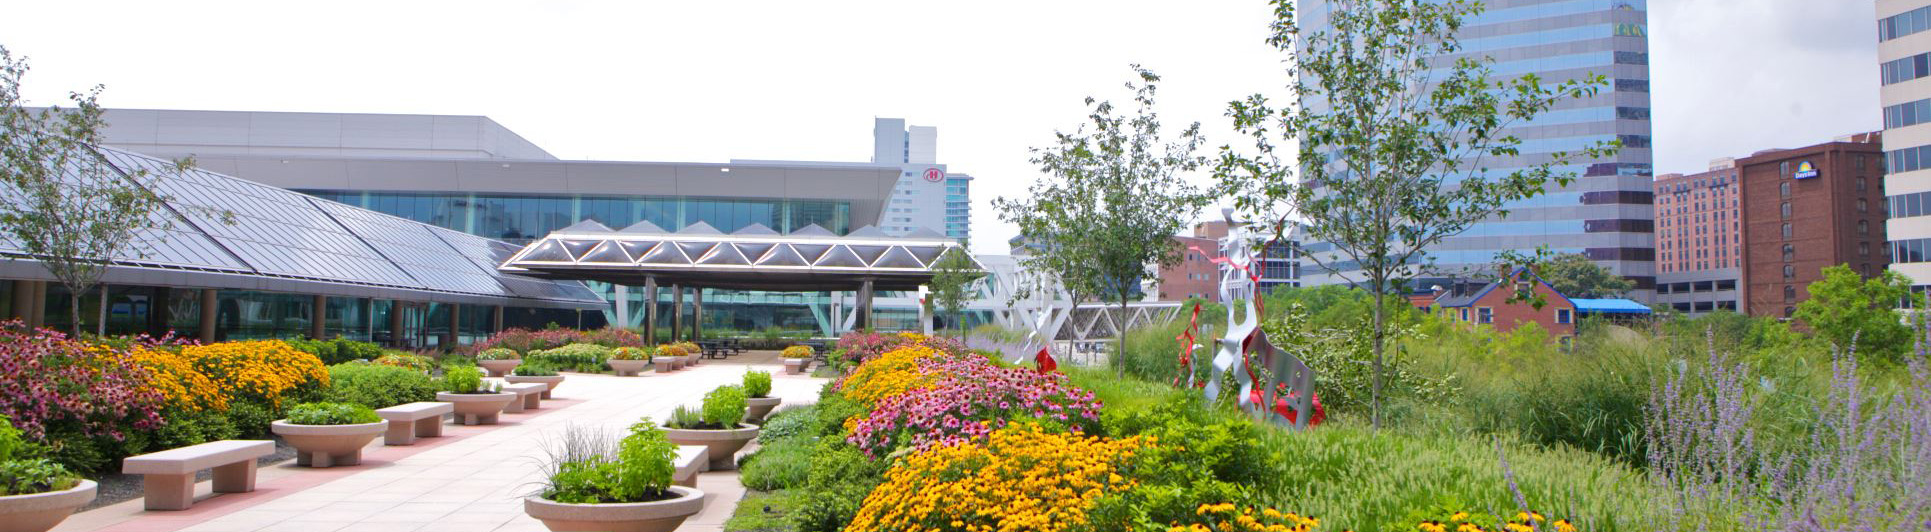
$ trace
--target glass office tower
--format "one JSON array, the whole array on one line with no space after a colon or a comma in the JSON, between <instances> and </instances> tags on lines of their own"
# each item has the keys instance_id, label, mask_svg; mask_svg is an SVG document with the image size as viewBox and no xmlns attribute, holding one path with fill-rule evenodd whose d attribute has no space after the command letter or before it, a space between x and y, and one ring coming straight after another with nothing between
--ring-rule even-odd
<instances>
[{"instance_id":1,"label":"glass office tower","mask_svg":"<svg viewBox=\"0 0 1931 532\"><path fill-rule=\"evenodd\" d=\"M1459 37L1466 55L1492 58L1492 78L1512 78L1533 73L1550 84L1600 73L1608 82L1594 97L1561 102L1532 121L1511 126L1504 133L1521 138L1521 157L1484 160L1491 173L1497 175L1548 161L1551 152L1572 152L1602 141L1621 141L1622 149L1616 155L1592 160L1574 160L1556 169L1578 177L1569 187L1551 188L1541 196L1507 205L1510 216L1486 220L1428 250L1436 265L1417 286L1424 288L1441 278L1489 270L1499 252L1510 250L1528 251L1543 245L1559 253L1580 253L1638 284L1630 297L1647 301L1653 293L1655 264L1648 50L1645 0L1491 0L1483 13L1465 21ZM1325 0L1304 0L1299 10L1304 28L1320 32L1335 5ZM1334 284L1348 281L1311 263L1302 276L1308 284ZM1317 109L1326 103L1320 95L1310 95L1304 103ZM1312 254L1332 249L1319 243L1307 246ZM1438 64L1452 64L1453 58L1446 58Z\"/></svg>"}]
</instances>

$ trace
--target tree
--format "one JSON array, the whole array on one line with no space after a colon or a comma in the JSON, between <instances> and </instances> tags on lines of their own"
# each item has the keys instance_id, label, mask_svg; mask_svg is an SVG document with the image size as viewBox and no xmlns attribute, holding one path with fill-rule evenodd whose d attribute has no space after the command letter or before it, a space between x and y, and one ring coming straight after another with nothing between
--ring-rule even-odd
<instances>
[{"instance_id":1,"label":"tree","mask_svg":"<svg viewBox=\"0 0 1931 532\"><path fill-rule=\"evenodd\" d=\"M1492 58L1464 55L1456 35L1466 17L1480 12L1481 5L1467 0L1329 0L1328 29L1311 32L1298 26L1292 0L1273 0L1276 16L1268 42L1287 55L1292 72L1287 86L1298 104L1277 107L1260 94L1229 104L1235 128L1253 140L1253 153L1223 148L1217 170L1239 206L1256 219L1272 221L1278 234L1297 218L1306 241L1330 244L1333 251L1307 254L1307 259L1374 294L1372 423L1378 427L1386 332L1385 299L1426 269L1429 248L1479 222L1508 215L1506 204L1542 193L1550 182L1565 187L1574 177L1552 169L1569 161L1568 152L1526 157L1508 127L1530 120L1560 100L1594 95L1604 83L1600 74L1552 83L1532 75L1501 81L1490 79ZM1614 144L1596 144L1580 151L1595 158L1612 152ZM1498 162L1527 165L1513 169L1491 169ZM1298 151L1284 152L1291 141L1298 141Z\"/></svg>"},{"instance_id":2,"label":"tree","mask_svg":"<svg viewBox=\"0 0 1931 532\"><path fill-rule=\"evenodd\" d=\"M149 186L155 177L144 171L123 172L110 165L95 148L101 141L100 131L104 126L103 111L96 101L103 87L96 86L84 93L69 93L75 108L50 107L37 111L27 110L20 94L21 80L29 69L26 58L15 60L5 48L0 46L0 186L6 189L0 201L0 229L70 291L70 314L74 335L82 332L80 305L83 295L99 283L112 259L143 255L147 247L136 237L169 227L165 199Z\"/></svg>"},{"instance_id":3,"label":"tree","mask_svg":"<svg viewBox=\"0 0 1931 532\"><path fill-rule=\"evenodd\" d=\"M935 275L928 284L930 292L928 297L935 307L945 310L949 316L954 328L964 331L962 315L966 303L972 299L972 284L985 275L966 250L970 248L962 243L962 248L944 253L931 267Z\"/></svg>"},{"instance_id":4,"label":"tree","mask_svg":"<svg viewBox=\"0 0 1931 532\"><path fill-rule=\"evenodd\" d=\"M1887 270L1866 280L1848 265L1835 265L1823 269L1824 278L1806 287L1810 297L1798 304L1794 317L1808 327L1818 336L1843 349L1855 348L1859 354L1886 360L1897 360L1911 347L1912 339L1911 329L1893 309L1908 297L1920 301L1918 308L1923 308L1921 296L1910 293L1910 279L1894 271Z\"/></svg>"},{"instance_id":5,"label":"tree","mask_svg":"<svg viewBox=\"0 0 1931 532\"><path fill-rule=\"evenodd\" d=\"M1195 122L1170 141L1164 139L1154 106L1159 76L1134 64L1137 81L1126 84L1136 106L1131 115L1118 114L1112 102L1086 98L1091 123L1071 133L1057 132L1055 146L1033 149L1033 161L1047 176L1030 187L1027 197L995 199L1002 220L1017 224L1031 252L1019 259L1027 269L1052 274L1071 298L1075 309L1083 296L1117 302L1122 312L1115 363L1124 361L1126 308L1131 299L1140 294L1140 281L1157 275L1157 267L1177 264L1181 257L1174 236L1191 220L1210 197L1184 180L1183 172L1196 170L1207 162L1194 154L1204 140Z\"/></svg>"},{"instance_id":6,"label":"tree","mask_svg":"<svg viewBox=\"0 0 1931 532\"><path fill-rule=\"evenodd\" d=\"M1635 287L1634 282L1616 275L1583 255L1570 253L1557 255L1531 268L1557 292L1572 298L1607 298L1618 297Z\"/></svg>"}]
</instances>

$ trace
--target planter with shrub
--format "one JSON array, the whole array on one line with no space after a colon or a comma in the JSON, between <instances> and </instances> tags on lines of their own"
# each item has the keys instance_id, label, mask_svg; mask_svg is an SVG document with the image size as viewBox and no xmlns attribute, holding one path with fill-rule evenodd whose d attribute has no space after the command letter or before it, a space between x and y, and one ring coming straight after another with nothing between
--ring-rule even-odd
<instances>
[{"instance_id":1,"label":"planter with shrub","mask_svg":"<svg viewBox=\"0 0 1931 532\"><path fill-rule=\"evenodd\" d=\"M374 410L414 402L433 401L438 390L434 379L424 373L401 367L370 364L345 363L329 367L331 385L326 393L326 401L332 402L361 404Z\"/></svg>"},{"instance_id":2,"label":"planter with shrub","mask_svg":"<svg viewBox=\"0 0 1931 532\"><path fill-rule=\"evenodd\" d=\"M661 430L647 422L631 426L631 432L612 448L608 439L588 429L572 428L561 439L561 447L551 451L545 469L547 479L540 493L525 499L525 512L553 531L580 531L667 532L677 529L686 519L702 510L705 493L694 488L673 485L675 447Z\"/></svg>"},{"instance_id":3,"label":"planter with shrub","mask_svg":"<svg viewBox=\"0 0 1931 532\"><path fill-rule=\"evenodd\" d=\"M587 373L598 373L602 371L611 354L612 348L592 343L574 343L552 349L528 352L527 362L544 364L554 369Z\"/></svg>"},{"instance_id":4,"label":"planter with shrub","mask_svg":"<svg viewBox=\"0 0 1931 532\"><path fill-rule=\"evenodd\" d=\"M44 459L19 459L15 456L24 444L19 430L15 429L6 416L0 416L0 532L46 532L62 522L76 510L94 500L97 492L97 483L82 478L58 463Z\"/></svg>"},{"instance_id":5,"label":"planter with shrub","mask_svg":"<svg viewBox=\"0 0 1931 532\"><path fill-rule=\"evenodd\" d=\"M655 353L652 349L644 347L619 347L612 350L607 363L618 376L635 376L652 366Z\"/></svg>"},{"instance_id":6,"label":"planter with shrub","mask_svg":"<svg viewBox=\"0 0 1931 532\"><path fill-rule=\"evenodd\" d=\"M493 348L483 350L476 355L477 365L485 369L491 377L501 377L507 374L514 368L521 364L521 357L516 351L505 348Z\"/></svg>"},{"instance_id":7,"label":"planter with shrub","mask_svg":"<svg viewBox=\"0 0 1931 532\"><path fill-rule=\"evenodd\" d=\"M744 392L747 397L747 411L744 419L745 423L762 424L767 415L777 406L781 403L781 398L770 396L772 382L770 373L762 371L747 371L743 377L742 386Z\"/></svg>"},{"instance_id":8,"label":"planter with shrub","mask_svg":"<svg viewBox=\"0 0 1931 532\"><path fill-rule=\"evenodd\" d=\"M658 358L669 359L672 371L683 369L687 364L688 358L684 349L678 344L664 344L657 347Z\"/></svg>"},{"instance_id":9,"label":"planter with shrub","mask_svg":"<svg viewBox=\"0 0 1931 532\"><path fill-rule=\"evenodd\" d=\"M319 402L298 404L288 409L288 418L271 423L272 432L280 436L297 451L297 465L319 468L325 468L337 465L359 465L362 449L387 430L387 423L368 407L360 404Z\"/></svg>"},{"instance_id":10,"label":"planter with shrub","mask_svg":"<svg viewBox=\"0 0 1931 532\"><path fill-rule=\"evenodd\" d=\"M703 354L701 347L697 344L692 342L679 342L677 345L683 350L686 359L685 363L689 366L693 366L698 365Z\"/></svg>"},{"instance_id":11,"label":"planter with shrub","mask_svg":"<svg viewBox=\"0 0 1931 532\"><path fill-rule=\"evenodd\" d=\"M811 360L815 353L810 346L802 345L792 345L784 349L781 354L784 360L785 374L793 375L802 374L808 370Z\"/></svg>"},{"instance_id":12,"label":"planter with shrub","mask_svg":"<svg viewBox=\"0 0 1931 532\"><path fill-rule=\"evenodd\" d=\"M529 364L516 367L504 380L511 383L542 383L548 387L540 394L543 399L550 399L556 388L564 381L565 377L561 375L554 369L546 364Z\"/></svg>"},{"instance_id":13,"label":"planter with shrub","mask_svg":"<svg viewBox=\"0 0 1931 532\"><path fill-rule=\"evenodd\" d=\"M682 445L702 445L708 447L712 470L730 470L736 467L734 454L758 435L758 426L741 423L746 413L747 403L744 391L740 386L722 386L704 396L701 409L694 411L684 406L679 406L665 424L670 441Z\"/></svg>"},{"instance_id":14,"label":"planter with shrub","mask_svg":"<svg viewBox=\"0 0 1931 532\"><path fill-rule=\"evenodd\" d=\"M501 412L512 401L518 399L515 393L501 392L499 383L483 381L481 372L473 368L460 367L447 370L442 380L442 390L435 395L437 401L454 403L455 407L455 419L458 423L467 425L495 424Z\"/></svg>"}]
</instances>

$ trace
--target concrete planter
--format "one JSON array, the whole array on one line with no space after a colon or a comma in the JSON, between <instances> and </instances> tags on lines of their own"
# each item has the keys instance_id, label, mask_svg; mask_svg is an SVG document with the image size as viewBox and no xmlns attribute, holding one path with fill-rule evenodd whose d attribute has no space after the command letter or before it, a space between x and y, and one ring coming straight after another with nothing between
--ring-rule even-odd
<instances>
[{"instance_id":1,"label":"concrete planter","mask_svg":"<svg viewBox=\"0 0 1931 532\"><path fill-rule=\"evenodd\" d=\"M670 357L673 363L673 370L681 370L685 368L687 364L687 357L683 356Z\"/></svg>"},{"instance_id":2,"label":"concrete planter","mask_svg":"<svg viewBox=\"0 0 1931 532\"><path fill-rule=\"evenodd\" d=\"M638 503L575 504L555 502L535 496L525 499L525 513L542 522L550 530L556 532L670 532L678 528L686 519L702 511L705 493L695 488L672 486L667 489L676 497L664 500Z\"/></svg>"},{"instance_id":3,"label":"concrete planter","mask_svg":"<svg viewBox=\"0 0 1931 532\"><path fill-rule=\"evenodd\" d=\"M680 366L676 363L682 359L678 357L657 356L651 360L655 366L655 371L659 373L667 373L675 370Z\"/></svg>"},{"instance_id":4,"label":"concrete planter","mask_svg":"<svg viewBox=\"0 0 1931 532\"><path fill-rule=\"evenodd\" d=\"M786 358L784 361L784 369L786 374L791 375L803 374L809 366L810 359L800 358Z\"/></svg>"},{"instance_id":5,"label":"concrete planter","mask_svg":"<svg viewBox=\"0 0 1931 532\"><path fill-rule=\"evenodd\" d=\"M481 360L477 361L478 365L487 371L489 377L503 377L516 367L521 364L521 359L511 359L509 360Z\"/></svg>"},{"instance_id":6,"label":"concrete planter","mask_svg":"<svg viewBox=\"0 0 1931 532\"><path fill-rule=\"evenodd\" d=\"M747 409L745 419L746 423L762 425L766 417L774 408L780 404L782 399L778 397L764 397L760 398L747 398Z\"/></svg>"},{"instance_id":7,"label":"concrete planter","mask_svg":"<svg viewBox=\"0 0 1931 532\"><path fill-rule=\"evenodd\" d=\"M702 357L702 351L690 353L685 355L687 366L695 366L699 364Z\"/></svg>"},{"instance_id":8,"label":"concrete planter","mask_svg":"<svg viewBox=\"0 0 1931 532\"><path fill-rule=\"evenodd\" d=\"M499 415L510 402L517 399L517 394L500 392L483 394L459 394L447 392L438 392L436 401L453 403L455 407L454 416L456 422L465 425L488 425L497 423Z\"/></svg>"},{"instance_id":9,"label":"concrete planter","mask_svg":"<svg viewBox=\"0 0 1931 532\"><path fill-rule=\"evenodd\" d=\"M297 451L297 465L318 468L325 468L339 465L348 466L359 465L362 449L388 429L388 421L362 424L340 425L305 425L288 423L285 419L271 422L271 432L280 436Z\"/></svg>"},{"instance_id":10,"label":"concrete planter","mask_svg":"<svg viewBox=\"0 0 1931 532\"><path fill-rule=\"evenodd\" d=\"M98 486L94 481L82 480L74 487L66 490L11 496L0 496L0 532L46 532L65 520L77 509L95 500Z\"/></svg>"},{"instance_id":11,"label":"concrete planter","mask_svg":"<svg viewBox=\"0 0 1931 532\"><path fill-rule=\"evenodd\" d=\"M551 399L553 393L560 384L565 380L565 376L560 375L548 376L525 376L511 375L503 378L505 381L511 383L540 383L545 384L549 387L541 393L541 398L546 399Z\"/></svg>"},{"instance_id":12,"label":"concrete planter","mask_svg":"<svg viewBox=\"0 0 1931 532\"><path fill-rule=\"evenodd\" d=\"M710 470L731 470L736 468L735 454L757 436L760 427L747 424L739 424L738 429L708 430L665 428L667 438L672 442L679 445L701 445L707 447L710 460Z\"/></svg>"},{"instance_id":13,"label":"concrete planter","mask_svg":"<svg viewBox=\"0 0 1931 532\"><path fill-rule=\"evenodd\" d=\"M606 362L618 376L635 376L653 364L652 360L625 360L611 359Z\"/></svg>"}]
</instances>

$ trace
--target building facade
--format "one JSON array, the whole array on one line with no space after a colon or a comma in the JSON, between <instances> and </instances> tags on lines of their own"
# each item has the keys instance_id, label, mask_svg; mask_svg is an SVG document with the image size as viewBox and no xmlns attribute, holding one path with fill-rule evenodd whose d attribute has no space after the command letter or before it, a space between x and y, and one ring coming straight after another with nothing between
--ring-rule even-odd
<instances>
[{"instance_id":1,"label":"building facade","mask_svg":"<svg viewBox=\"0 0 1931 532\"><path fill-rule=\"evenodd\" d=\"M1562 101L1533 120L1509 127L1501 133L1521 138L1521 156L1485 159L1481 165L1498 174L1549 161L1550 152L1573 152L1605 141L1619 141L1622 147L1615 155L1593 160L1575 160L1554 170L1578 177L1570 186L1552 187L1540 196L1508 205L1509 216L1484 221L1428 250L1436 266L1430 274L1441 279L1491 267L1500 252L1545 246L1558 253L1580 253L1637 284L1629 296L1642 301L1652 300L1656 271L1654 225L1646 0L1499 0L1487 2L1486 11L1465 21L1458 36L1466 53L1438 60L1444 66L1462 57L1490 57L1494 77L1539 76L1546 85L1597 74L1606 77L1610 84L1591 97ZM1324 0L1306 0L1296 7L1304 28L1325 29L1335 4ZM1350 282L1333 271L1308 271L1303 276L1309 285ZM1321 95L1311 94L1302 103L1317 111L1327 105ZM1307 252L1322 253L1327 249L1323 243L1309 243ZM1346 261L1333 260L1326 263L1346 271Z\"/></svg>"},{"instance_id":2,"label":"building facade","mask_svg":"<svg viewBox=\"0 0 1931 532\"><path fill-rule=\"evenodd\" d=\"M1499 331L1508 332L1527 323L1534 323L1552 336L1565 343L1576 334L1577 308L1571 300L1525 269L1518 269L1509 277L1482 284L1459 282L1434 292L1432 306L1451 320L1468 324L1492 327ZM1525 289L1532 291L1543 299L1544 305L1538 307L1527 302L1510 300Z\"/></svg>"},{"instance_id":3,"label":"building facade","mask_svg":"<svg viewBox=\"0 0 1931 532\"><path fill-rule=\"evenodd\" d=\"M876 118L874 130L875 149L873 163L887 165L902 165L901 188L895 191L887 214L878 226L888 234L903 235L919 228L931 228L957 240L964 241L970 238L970 183L973 178L965 173L947 172L945 165L937 163L937 128L928 126L908 126L903 118ZM945 186L942 192L921 197L922 184L940 183Z\"/></svg>"},{"instance_id":4,"label":"building facade","mask_svg":"<svg viewBox=\"0 0 1931 532\"><path fill-rule=\"evenodd\" d=\"M1845 264L1863 276L1879 275L1890 263L1886 232L1887 211L1883 160L1886 155L1876 132L1842 138L1837 141L1796 149L1768 151L1738 160L1744 260L1742 264L1743 311L1755 316L1792 317L1797 304L1809 297L1805 286L1822 278L1822 268Z\"/></svg>"},{"instance_id":5,"label":"building facade","mask_svg":"<svg viewBox=\"0 0 1931 532\"><path fill-rule=\"evenodd\" d=\"M1891 209L1886 231L1896 251L1890 268L1913 279L1914 287L1919 290L1931 285L1931 259L1926 259L1923 251L1931 237L1931 211L1926 200L1931 194L1931 80L1923 79L1931 76L1931 30L1931 0L1877 0L1875 4L1878 30L1882 114L1884 127L1883 142L1887 175L1883 178Z\"/></svg>"},{"instance_id":6,"label":"building facade","mask_svg":"<svg viewBox=\"0 0 1931 532\"><path fill-rule=\"evenodd\" d=\"M1718 310L1737 310L1741 292L1738 285L1743 257L1739 173L1734 158L1713 160L1708 171L1691 175L1669 174L1658 177L1654 184L1657 231L1657 266L1656 303L1686 313L1700 313Z\"/></svg>"},{"instance_id":7,"label":"building facade","mask_svg":"<svg viewBox=\"0 0 1931 532\"><path fill-rule=\"evenodd\" d=\"M1159 299L1163 301L1179 301L1194 297L1218 299L1220 276L1219 265L1214 261L1221 257L1220 242L1229 234L1227 222L1216 220L1195 224L1190 236L1175 236L1175 240L1184 256L1178 265L1161 269ZM1294 231L1290 231L1284 238L1261 245L1255 263L1259 277L1259 290L1266 294L1279 287L1300 287L1301 258L1298 254Z\"/></svg>"},{"instance_id":8,"label":"building facade","mask_svg":"<svg viewBox=\"0 0 1931 532\"><path fill-rule=\"evenodd\" d=\"M893 143L904 151L886 155L877 162L829 162L737 160L727 163L700 163L560 160L487 117L454 116L113 109L107 112L106 143L163 158L193 157L201 168L453 230L520 244L587 219L615 229L645 223L668 232L702 223L726 233L756 225L784 233L816 226L840 236L873 225L897 237L929 230L945 234L951 179L969 183L970 176L946 172L943 164L915 162L936 156L936 130L915 128ZM831 334L840 329L838 294L822 292L784 293L706 290L708 330L761 330L770 328ZM917 322L916 298L887 296L874 312L880 323ZM613 300L620 294L613 286L594 282L591 286ZM627 292L630 309L644 305L640 291ZM670 305L668 290L656 304ZM614 305L604 317L615 322ZM647 313L632 312L633 321Z\"/></svg>"}]
</instances>

